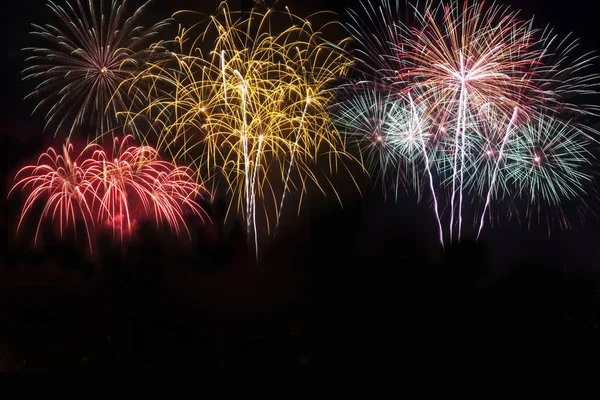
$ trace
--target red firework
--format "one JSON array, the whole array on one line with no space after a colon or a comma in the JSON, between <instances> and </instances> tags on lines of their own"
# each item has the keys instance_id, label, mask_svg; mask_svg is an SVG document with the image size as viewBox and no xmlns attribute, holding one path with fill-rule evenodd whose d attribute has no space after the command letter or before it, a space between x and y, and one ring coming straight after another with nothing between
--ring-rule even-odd
<instances>
[{"instance_id":1,"label":"red firework","mask_svg":"<svg viewBox=\"0 0 600 400\"><path fill-rule=\"evenodd\" d=\"M129 145L130 135L121 140L115 138L113 149L114 158L110 157L100 145L93 143L85 147L74 161L72 161L73 144L63 145L62 155L51 147L39 157L36 165L27 166L18 171L15 180L23 175L27 175L16 182L12 189L30 190L22 210L17 230L19 229L26 215L37 202L45 202L37 227L35 237L36 243L42 221L50 215L53 221L58 220L60 236L68 226L75 226L77 220L83 220L90 249L92 251L90 228L94 226L108 227L122 240L125 235L130 236L135 228L137 219L150 217L155 220L157 226L166 224L178 235L183 228L189 234L184 215L188 210L205 221L207 214L195 199L206 194L206 190L195 182L189 169L161 160L155 149L148 146Z\"/></svg>"}]
</instances>

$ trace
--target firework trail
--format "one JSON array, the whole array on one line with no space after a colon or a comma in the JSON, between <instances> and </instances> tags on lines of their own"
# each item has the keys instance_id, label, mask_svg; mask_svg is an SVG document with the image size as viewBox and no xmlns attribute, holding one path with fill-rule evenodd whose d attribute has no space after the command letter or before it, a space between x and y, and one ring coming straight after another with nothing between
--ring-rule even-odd
<instances>
[{"instance_id":1,"label":"firework trail","mask_svg":"<svg viewBox=\"0 0 600 400\"><path fill-rule=\"evenodd\" d=\"M419 138L422 146L422 151L424 159L426 171L429 178L430 187L433 199L434 205L434 211L438 225L440 242L442 247L444 247L444 237L443 230L439 214L439 208L435 190L433 178L430 167L430 163L425 142L423 138L421 123L420 122L421 118L417 112L412 96L408 92L408 95L412 112L413 112L414 118L417 124L417 130L419 134Z\"/></svg>"},{"instance_id":2,"label":"firework trail","mask_svg":"<svg viewBox=\"0 0 600 400\"><path fill-rule=\"evenodd\" d=\"M30 55L25 62L30 65L24 70L24 79L36 81L38 86L26 98L40 98L33 112L45 108L46 127L55 126L55 135L63 128L69 129L69 138L77 127L89 128L95 137L118 127L117 113L131 108L131 104L140 101L145 95L143 90L134 92L122 83L144 67L145 61L158 49L148 47L149 42L168 21L162 21L147 29L137 24L137 20L150 2L146 2L129 17L126 12L126 0L99 1L99 8L90 0L86 11L81 2L77 0L74 4L67 2L63 5L48 0L47 6L55 16L57 24L33 25L32 36L46 43L45 47L31 47L24 49Z\"/></svg>"},{"instance_id":3,"label":"firework trail","mask_svg":"<svg viewBox=\"0 0 600 400\"><path fill-rule=\"evenodd\" d=\"M347 40L332 44L322 39L323 31L317 24L294 15L288 9L284 14L274 11L242 13L230 11L226 3L222 3L215 14L189 27L181 26L176 39L169 44L172 48L170 59L149 64L147 69L127 83L135 86L139 83L162 88L159 95L149 97L148 105L140 112L133 112L126 115L130 121L144 120L152 128L146 140L157 140L158 150L168 152L173 158L190 160L203 182L211 182L213 194L223 185L231 198L228 213L235 207L244 216L249 243L254 238L255 252L258 256L258 208L264 214L267 231L271 229L270 213L275 216L275 227L279 222L286 192L293 188L300 191L299 208L309 181L325 192L313 170L318 158L328 156L332 172L346 156L341 138L327 111L335 95L331 89L338 77L344 75L350 66L350 61L341 50ZM192 12L179 12L174 17L195 16Z\"/></svg>"},{"instance_id":4,"label":"firework trail","mask_svg":"<svg viewBox=\"0 0 600 400\"><path fill-rule=\"evenodd\" d=\"M439 228L441 246L444 246L443 232L439 215L439 207L434 185L434 178L431 169L437 149L434 136L429 132L432 128L425 116L423 107L415 103L410 93L403 95L383 95L378 89L369 91L361 91L347 101L342 102L336 106L332 113L334 121L348 137L349 146L357 148L362 157L361 161L369 171L378 171L383 184L384 190L390 183L394 188L396 199L403 183L405 188L412 188L420 196L427 186L432 193L434 211ZM422 179L429 180L426 184L422 184Z\"/></svg>"},{"instance_id":5,"label":"firework trail","mask_svg":"<svg viewBox=\"0 0 600 400\"><path fill-rule=\"evenodd\" d=\"M184 217L185 211L189 211L207 221L209 216L196 201L195 197L207 195L205 189L197 185L188 168L178 166L159 159L156 150L147 146L128 145L132 136L126 136L121 142L115 137L113 152L116 156L112 159L99 144L93 143L85 147L73 161L73 144L64 145L62 154L50 148L39 157L36 165L27 166L19 170L15 178L16 182L9 194L18 189L29 192L21 213L18 229L36 202L44 204L35 235L36 243L41 222L49 216L58 222L61 238L66 228L81 219L84 224L91 253L92 251L91 227L110 227L115 236L119 236L122 241L125 234L131 236L133 229L133 219L152 217L157 225L166 224L178 235L184 228L189 235Z\"/></svg>"},{"instance_id":6,"label":"firework trail","mask_svg":"<svg viewBox=\"0 0 600 400\"><path fill-rule=\"evenodd\" d=\"M491 194L494 188L496 181L501 160L503 156L506 145L510 137L512 127L515 123L518 115L518 108L515 108L512 116L509 123L499 151L497 155L497 158L486 198L485 205L482 214L478 231L477 238L478 240L481 233L483 227L485 215L491 199Z\"/></svg>"},{"instance_id":7,"label":"firework trail","mask_svg":"<svg viewBox=\"0 0 600 400\"><path fill-rule=\"evenodd\" d=\"M306 100L306 104L304 108L298 128L292 151L290 160L286 175L282 197L277 218L276 229L278 227L282 212L286 193L287 193L289 181L292 170L294 159L297 149L299 140L300 140L305 116L310 102L310 96L307 96Z\"/></svg>"}]
</instances>

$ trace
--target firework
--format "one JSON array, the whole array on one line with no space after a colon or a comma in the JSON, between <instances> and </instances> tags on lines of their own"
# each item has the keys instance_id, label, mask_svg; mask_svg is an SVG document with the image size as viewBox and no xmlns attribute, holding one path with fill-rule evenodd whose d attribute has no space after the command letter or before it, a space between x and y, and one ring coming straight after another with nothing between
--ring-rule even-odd
<instances>
[{"instance_id":1,"label":"firework","mask_svg":"<svg viewBox=\"0 0 600 400\"><path fill-rule=\"evenodd\" d=\"M112 161L107 158L107 154L100 150L93 151L95 169L90 182L96 193L95 198L99 199L98 218L106 225L113 226L113 232L120 235L122 240L124 234L131 234L134 215L132 208L137 208L137 214L143 216L152 216L158 225L164 222L178 235L183 227L187 232L184 216L184 206L204 220L207 216L203 209L193 200L195 196L208 194L201 188L197 186L189 169L160 160L156 150L148 146L129 145L132 136L127 136L121 141L115 137L113 151L115 155Z\"/></svg>"},{"instance_id":2,"label":"firework","mask_svg":"<svg viewBox=\"0 0 600 400\"><path fill-rule=\"evenodd\" d=\"M28 175L17 182L11 190L11 192L20 186L24 190L32 190L25 201L17 229L20 229L26 215L33 207L35 203L43 197L47 197L46 202L37 226L35 237L36 243L43 218L51 216L53 221L57 218L61 237L65 228L72 224L74 227L77 220L83 220L91 252L92 246L89 225L94 223L94 214L89 199L94 200L95 191L90 181L90 170L93 166L93 161L76 158L74 162L71 157L73 145L63 145L62 154L50 148L38 158L37 165L24 167L17 174L17 178L21 175Z\"/></svg>"},{"instance_id":3,"label":"firework","mask_svg":"<svg viewBox=\"0 0 600 400\"><path fill-rule=\"evenodd\" d=\"M538 56L531 68L532 72L531 79L536 90L533 94L538 109L542 114L558 117L593 135L598 133L581 121L596 119L600 110L600 107L596 101L600 80L598 74L593 72L594 66L593 62L598 56L592 52L581 53L579 40L568 35L563 38L551 29L547 28L537 34L540 38L535 45Z\"/></svg>"},{"instance_id":4,"label":"firework","mask_svg":"<svg viewBox=\"0 0 600 400\"><path fill-rule=\"evenodd\" d=\"M429 121L424 116L425 110L414 101L409 92L408 96L393 94L383 95L380 90L360 91L348 101L340 103L333 112L335 123L350 137L349 142L357 147L365 159L361 161L369 170L378 169L384 188L392 186L397 200L399 190L402 184L406 188L411 187L421 197L423 190L423 178L427 179L426 185L431 192L436 217L440 232L440 244L444 246L443 234L438 209L438 202L434 186L434 178L431 170L436 157L437 146L435 136L431 134L432 129L428 125Z\"/></svg>"},{"instance_id":5,"label":"firework","mask_svg":"<svg viewBox=\"0 0 600 400\"><path fill-rule=\"evenodd\" d=\"M527 201L532 209L539 209L541 205L546 204L554 208L560 208L563 201L575 201L585 193L593 182L591 173L593 156L592 151L593 142L589 139L587 133L578 128L576 124L560 120L553 117L543 116L525 124L518 125L515 138L508 143L506 166L508 170L508 179L515 188L513 194ZM565 226L569 223L563 218ZM539 214L536 219L541 219Z\"/></svg>"},{"instance_id":6,"label":"firework","mask_svg":"<svg viewBox=\"0 0 600 400\"><path fill-rule=\"evenodd\" d=\"M121 141L114 139L113 159L96 142L86 146L73 162L73 144L64 145L62 155L51 148L39 157L37 165L24 167L17 174L16 180L22 175L26 175L15 183L11 191L18 189L30 192L24 204L19 222L18 229L35 203L45 203L35 236L36 243L41 222L49 216L58 221L61 237L66 228L81 220L84 224L89 245L92 252L91 228L95 226L109 227L122 241L125 235L132 235L135 219L150 217L154 219L157 225L166 224L178 235L182 229L188 230L184 218L187 210L201 217L204 222L208 216L194 198L208 194L203 188L197 185L188 169L159 159L156 150L147 146L127 145L132 136L127 136Z\"/></svg>"},{"instance_id":7,"label":"firework","mask_svg":"<svg viewBox=\"0 0 600 400\"><path fill-rule=\"evenodd\" d=\"M330 120L327 108L333 99L332 84L349 68L349 61L340 50L345 40L332 46L321 38L323 32L310 21L287 12L279 13L270 10L264 13L254 10L248 14L231 12L226 3L222 3L217 13L203 23L187 28L180 27L171 60L153 63L132 81L133 85L139 83L161 88L161 95L151 96L145 111L128 115L132 121L143 119L153 126L159 150L190 161L205 181L211 181L214 189L224 183L231 198L230 208L235 207L244 215L249 240L254 235L254 247L258 256L257 208L261 206L268 230L279 222L286 192L293 189L300 190L300 203L308 182L312 181L323 191L311 166L320 155L328 154L331 169L336 168L344 153L340 136ZM275 222L270 220L269 214L276 214Z\"/></svg>"},{"instance_id":8,"label":"firework","mask_svg":"<svg viewBox=\"0 0 600 400\"><path fill-rule=\"evenodd\" d=\"M588 123L598 114L598 107L589 104L589 96L597 94L598 77L588 72L594 57L590 54L577 55L577 40L561 39L549 29L541 31L533 28L533 21L519 18L516 12L499 5L486 6L482 3L449 1L441 4L428 1L423 4L412 5L403 13L398 4L385 0L379 5L361 3L361 13L350 11L349 30L358 45L356 53L357 74L342 87L345 96L337 116L338 126L362 138L361 152L387 160L382 170L408 182L419 194L427 181L431 189L436 217L440 221L434 184L438 192L449 193L449 237L460 240L463 220L463 194L484 205L478 231L479 237L492 202L505 200L513 204L519 199L529 202L528 210L545 204L560 209L560 203L584 194L585 185L591 178L589 164L591 158L590 147L597 133ZM419 126L422 132L421 151L415 145L408 154L406 142L390 140L398 125L401 131L408 132ZM553 156L544 166L532 163L531 146L546 147ZM377 134L385 144L376 146L364 145L373 135L376 126L384 130ZM368 128L356 124L366 110L372 119ZM385 101L375 101L368 97L381 96ZM404 110L399 114L391 103ZM443 231L440 225L440 237L443 246ZM402 113L413 117L401 118Z\"/></svg>"},{"instance_id":9,"label":"firework","mask_svg":"<svg viewBox=\"0 0 600 400\"><path fill-rule=\"evenodd\" d=\"M464 2L463 8L452 2L435 9L426 9L424 13L419 15L421 26L410 28L407 32L406 46L409 50L403 57L407 66L399 72L399 78L406 82L406 89L417 92L421 100L429 103L433 119L449 122L454 126L453 167L451 196L450 241L453 237L454 218L456 211L458 217L458 240L461 234L464 173L467 141L466 127L468 123L469 110L477 109L491 104L507 115L516 107L526 108L526 99L521 95L533 86L527 78L528 68L534 63L535 55L530 49L534 40L533 33L526 21L517 18L515 14L500 6L486 8L483 4ZM455 210L455 196L458 191L459 197L458 211Z\"/></svg>"},{"instance_id":10,"label":"firework","mask_svg":"<svg viewBox=\"0 0 600 400\"><path fill-rule=\"evenodd\" d=\"M421 133L425 142L429 143L430 137L426 120L419 120L420 113L415 113L411 110L408 96L393 94L384 94L378 90L367 90L358 92L348 100L336 105L332 113L334 121L342 132L346 134L348 146L359 150L359 154L364 158L360 161L369 171L377 171L376 177L382 180L385 187L393 187L396 199L401 188L412 189L421 197L422 191L423 153L421 143Z\"/></svg>"},{"instance_id":11,"label":"firework","mask_svg":"<svg viewBox=\"0 0 600 400\"><path fill-rule=\"evenodd\" d=\"M400 8L400 3L383 0L379 4L374 2L360 2L358 10L348 9L349 23L345 26L356 44L352 52L352 56L355 61L354 69L359 73L359 77L353 76L350 86L356 85L356 79L360 85L368 82L368 87L377 86L378 90L387 92L391 90L390 86L396 81L398 71L404 67L404 62L396 57L396 50L402 51L401 45L404 40L398 24L402 17L403 12Z\"/></svg>"},{"instance_id":12,"label":"firework","mask_svg":"<svg viewBox=\"0 0 600 400\"><path fill-rule=\"evenodd\" d=\"M32 35L46 43L46 47L31 47L24 50L32 55L25 60L29 65L24 71L25 79L37 81L36 89L27 96L41 99L34 110L45 109L46 127L54 126L56 134L63 128L69 129L69 138L77 127L87 127L97 136L118 127L117 113L131 108L131 104L145 97L142 91L133 92L121 84L143 67L150 54L156 50L148 47L149 42L168 21L162 21L147 29L137 24L137 20L149 2L137 9L130 18L126 13L126 0L99 1L99 8L90 0L86 10L78 0L73 4L67 2L63 6L51 1L46 3L60 25L33 25Z\"/></svg>"}]
</instances>

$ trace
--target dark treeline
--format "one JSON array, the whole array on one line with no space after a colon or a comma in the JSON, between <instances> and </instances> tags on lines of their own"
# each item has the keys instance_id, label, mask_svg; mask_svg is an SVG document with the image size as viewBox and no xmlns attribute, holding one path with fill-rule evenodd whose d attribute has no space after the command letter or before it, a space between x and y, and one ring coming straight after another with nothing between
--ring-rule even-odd
<instances>
[{"instance_id":1,"label":"dark treeline","mask_svg":"<svg viewBox=\"0 0 600 400\"><path fill-rule=\"evenodd\" d=\"M378 220L367 198L341 209L337 204L323 207L300 225L273 240L257 266L248 250L242 224L220 228L224 204L216 204L210 211L216 224L206 227L190 222L193 240L178 238L149 224L142 224L134 238L121 245L107 235L99 237L95 254L91 258L81 244L46 233L36 251L31 251L24 238L6 252L0 271L0 357L2 370L95 370L121 368L189 368L243 366L363 365L370 363L404 362L443 352L494 351L508 343L521 343L551 338L556 343L598 337L600 294L595 276L576 265L557 264L547 260L538 262L525 259L509 268L500 276L490 280L490 252L485 243L466 240L442 252L433 244L429 245L409 226L397 224L404 217L384 215L386 224Z\"/></svg>"}]
</instances>

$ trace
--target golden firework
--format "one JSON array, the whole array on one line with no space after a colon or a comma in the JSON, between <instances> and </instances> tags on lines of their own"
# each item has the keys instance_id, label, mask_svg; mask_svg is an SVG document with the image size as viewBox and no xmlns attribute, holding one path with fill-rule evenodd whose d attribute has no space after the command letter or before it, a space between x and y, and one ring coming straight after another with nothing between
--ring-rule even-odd
<instances>
[{"instance_id":1,"label":"golden firework","mask_svg":"<svg viewBox=\"0 0 600 400\"><path fill-rule=\"evenodd\" d=\"M286 191L294 189L300 192L300 205L308 182L313 182L324 192L314 168L318 158L328 157L329 172L336 170L347 153L328 112L334 96L333 89L336 79L346 74L351 64L343 49L348 39L332 42L324 40L324 31L329 22L318 27L312 21L292 14L286 6L286 13L253 11L246 13L230 11L226 3L222 3L215 14L186 28L181 23L176 39L169 44L160 44L172 49L170 58L149 64L146 70L133 79L133 85L140 84L150 88L147 107L140 112L129 112L129 121L145 119L151 127L146 140L156 139L158 150L167 152L173 157L191 162L203 182L211 182L213 194L224 182L231 199L228 215L232 205L245 217L249 240L252 233L258 255L257 208L262 209L268 232L279 221ZM196 13L181 10L174 17L197 17Z\"/></svg>"}]
</instances>

